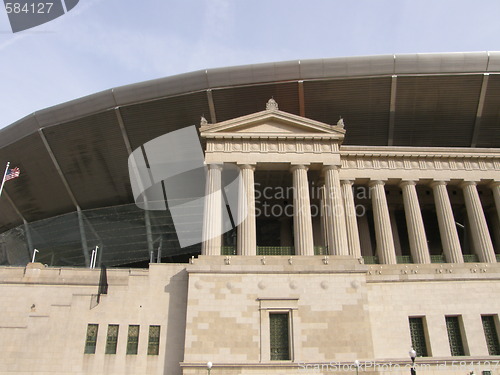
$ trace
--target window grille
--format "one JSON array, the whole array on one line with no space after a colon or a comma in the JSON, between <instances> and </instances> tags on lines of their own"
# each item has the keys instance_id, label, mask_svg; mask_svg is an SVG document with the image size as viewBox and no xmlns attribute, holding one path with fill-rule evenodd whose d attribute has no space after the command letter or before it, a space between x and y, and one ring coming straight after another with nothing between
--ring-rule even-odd
<instances>
[{"instance_id":1,"label":"window grille","mask_svg":"<svg viewBox=\"0 0 500 375\"><path fill-rule=\"evenodd\" d=\"M107 326L109 327L108 328L106 346L105 350L105 354L116 354L117 343L118 339L118 335L119 325L111 324Z\"/></svg>"},{"instance_id":2,"label":"window grille","mask_svg":"<svg viewBox=\"0 0 500 375\"><path fill-rule=\"evenodd\" d=\"M149 328L149 332L148 351L148 355L158 355L159 353L160 330L160 326L155 325L151 325Z\"/></svg>"},{"instance_id":3,"label":"window grille","mask_svg":"<svg viewBox=\"0 0 500 375\"><path fill-rule=\"evenodd\" d=\"M97 339L98 328L98 324L88 324L87 331L85 348L84 353L87 354L95 354Z\"/></svg>"},{"instance_id":4,"label":"window grille","mask_svg":"<svg viewBox=\"0 0 500 375\"><path fill-rule=\"evenodd\" d=\"M481 317L486 340L488 349L489 355L500 355L500 345L495 323L494 316L490 315L486 315Z\"/></svg>"},{"instance_id":5,"label":"window grille","mask_svg":"<svg viewBox=\"0 0 500 375\"><path fill-rule=\"evenodd\" d=\"M136 355L138 352L139 330L139 325L129 325L128 333L127 348L126 354L132 355Z\"/></svg>"},{"instance_id":6,"label":"window grille","mask_svg":"<svg viewBox=\"0 0 500 375\"><path fill-rule=\"evenodd\" d=\"M412 346L416 352L418 357L424 357L428 356L425 337L424 319L420 317L416 317L412 318L409 318L410 334L411 336Z\"/></svg>"},{"instance_id":7,"label":"window grille","mask_svg":"<svg viewBox=\"0 0 500 375\"><path fill-rule=\"evenodd\" d=\"M451 353L452 356L464 356L465 354L461 332L460 327L459 316L454 316L452 317L446 317L446 323Z\"/></svg>"},{"instance_id":8,"label":"window grille","mask_svg":"<svg viewBox=\"0 0 500 375\"><path fill-rule=\"evenodd\" d=\"M290 360L289 333L289 313L271 313L269 317L270 323L270 340L271 360Z\"/></svg>"}]
</instances>

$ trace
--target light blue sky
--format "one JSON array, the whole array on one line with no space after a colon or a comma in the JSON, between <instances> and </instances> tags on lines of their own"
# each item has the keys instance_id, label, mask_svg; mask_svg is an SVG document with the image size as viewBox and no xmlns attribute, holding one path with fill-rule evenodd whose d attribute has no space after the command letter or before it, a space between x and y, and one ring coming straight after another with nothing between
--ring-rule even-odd
<instances>
[{"instance_id":1,"label":"light blue sky","mask_svg":"<svg viewBox=\"0 0 500 375\"><path fill-rule=\"evenodd\" d=\"M287 0L81 0L76 8L64 16L47 24L12 35L5 10L0 8L0 129L37 110L113 87L205 68L287 60L377 54L434 52L452 52L500 50L500 0L311 0L307 1Z\"/></svg>"}]
</instances>

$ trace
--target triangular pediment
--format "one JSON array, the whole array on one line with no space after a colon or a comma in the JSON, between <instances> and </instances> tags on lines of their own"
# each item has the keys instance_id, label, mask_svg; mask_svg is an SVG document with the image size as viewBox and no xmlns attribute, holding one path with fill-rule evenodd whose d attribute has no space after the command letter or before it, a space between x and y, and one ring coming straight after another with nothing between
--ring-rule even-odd
<instances>
[{"instance_id":1,"label":"triangular pediment","mask_svg":"<svg viewBox=\"0 0 500 375\"><path fill-rule=\"evenodd\" d=\"M252 138L259 137L279 136L292 137L295 135L301 137L308 135L326 137L340 140L344 138L345 130L339 126L334 126L276 109L269 109L267 110L244 116L214 124L203 124L200 129L201 136L209 138L216 137L233 136L243 137L247 135Z\"/></svg>"}]
</instances>

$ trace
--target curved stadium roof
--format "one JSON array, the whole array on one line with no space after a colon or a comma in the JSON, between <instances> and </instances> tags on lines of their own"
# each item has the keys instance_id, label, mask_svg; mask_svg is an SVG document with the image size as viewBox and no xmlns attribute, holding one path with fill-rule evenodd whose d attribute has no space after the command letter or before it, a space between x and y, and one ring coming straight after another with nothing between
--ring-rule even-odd
<instances>
[{"instance_id":1,"label":"curved stadium roof","mask_svg":"<svg viewBox=\"0 0 500 375\"><path fill-rule=\"evenodd\" d=\"M7 199L0 199L0 233L20 225L23 221L32 222L75 211L79 207L83 210L134 203L128 177L127 158L130 152L149 140L174 130L198 123L202 113L212 122L222 121L262 110L268 99L274 97L282 110L327 123L335 124L341 114L345 120L347 132L344 145L500 148L500 52L420 54L340 58L282 62L204 70L111 89L33 113L0 131L0 166L8 160L22 169L22 177L7 184Z\"/></svg>"}]
</instances>

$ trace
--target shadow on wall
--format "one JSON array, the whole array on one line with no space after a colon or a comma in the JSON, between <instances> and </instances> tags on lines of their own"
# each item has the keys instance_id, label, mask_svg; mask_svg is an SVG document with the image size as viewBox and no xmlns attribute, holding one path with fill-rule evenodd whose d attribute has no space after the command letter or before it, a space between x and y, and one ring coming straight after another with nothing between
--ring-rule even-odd
<instances>
[{"instance_id":1,"label":"shadow on wall","mask_svg":"<svg viewBox=\"0 0 500 375\"><path fill-rule=\"evenodd\" d=\"M185 334L186 328L187 299L188 293L188 274L186 270L182 270L171 278L169 284L165 286L164 291L169 294L169 303L166 326L166 341L163 346L165 353L164 375L181 375L182 372L179 363L183 361L184 357Z\"/></svg>"}]
</instances>

